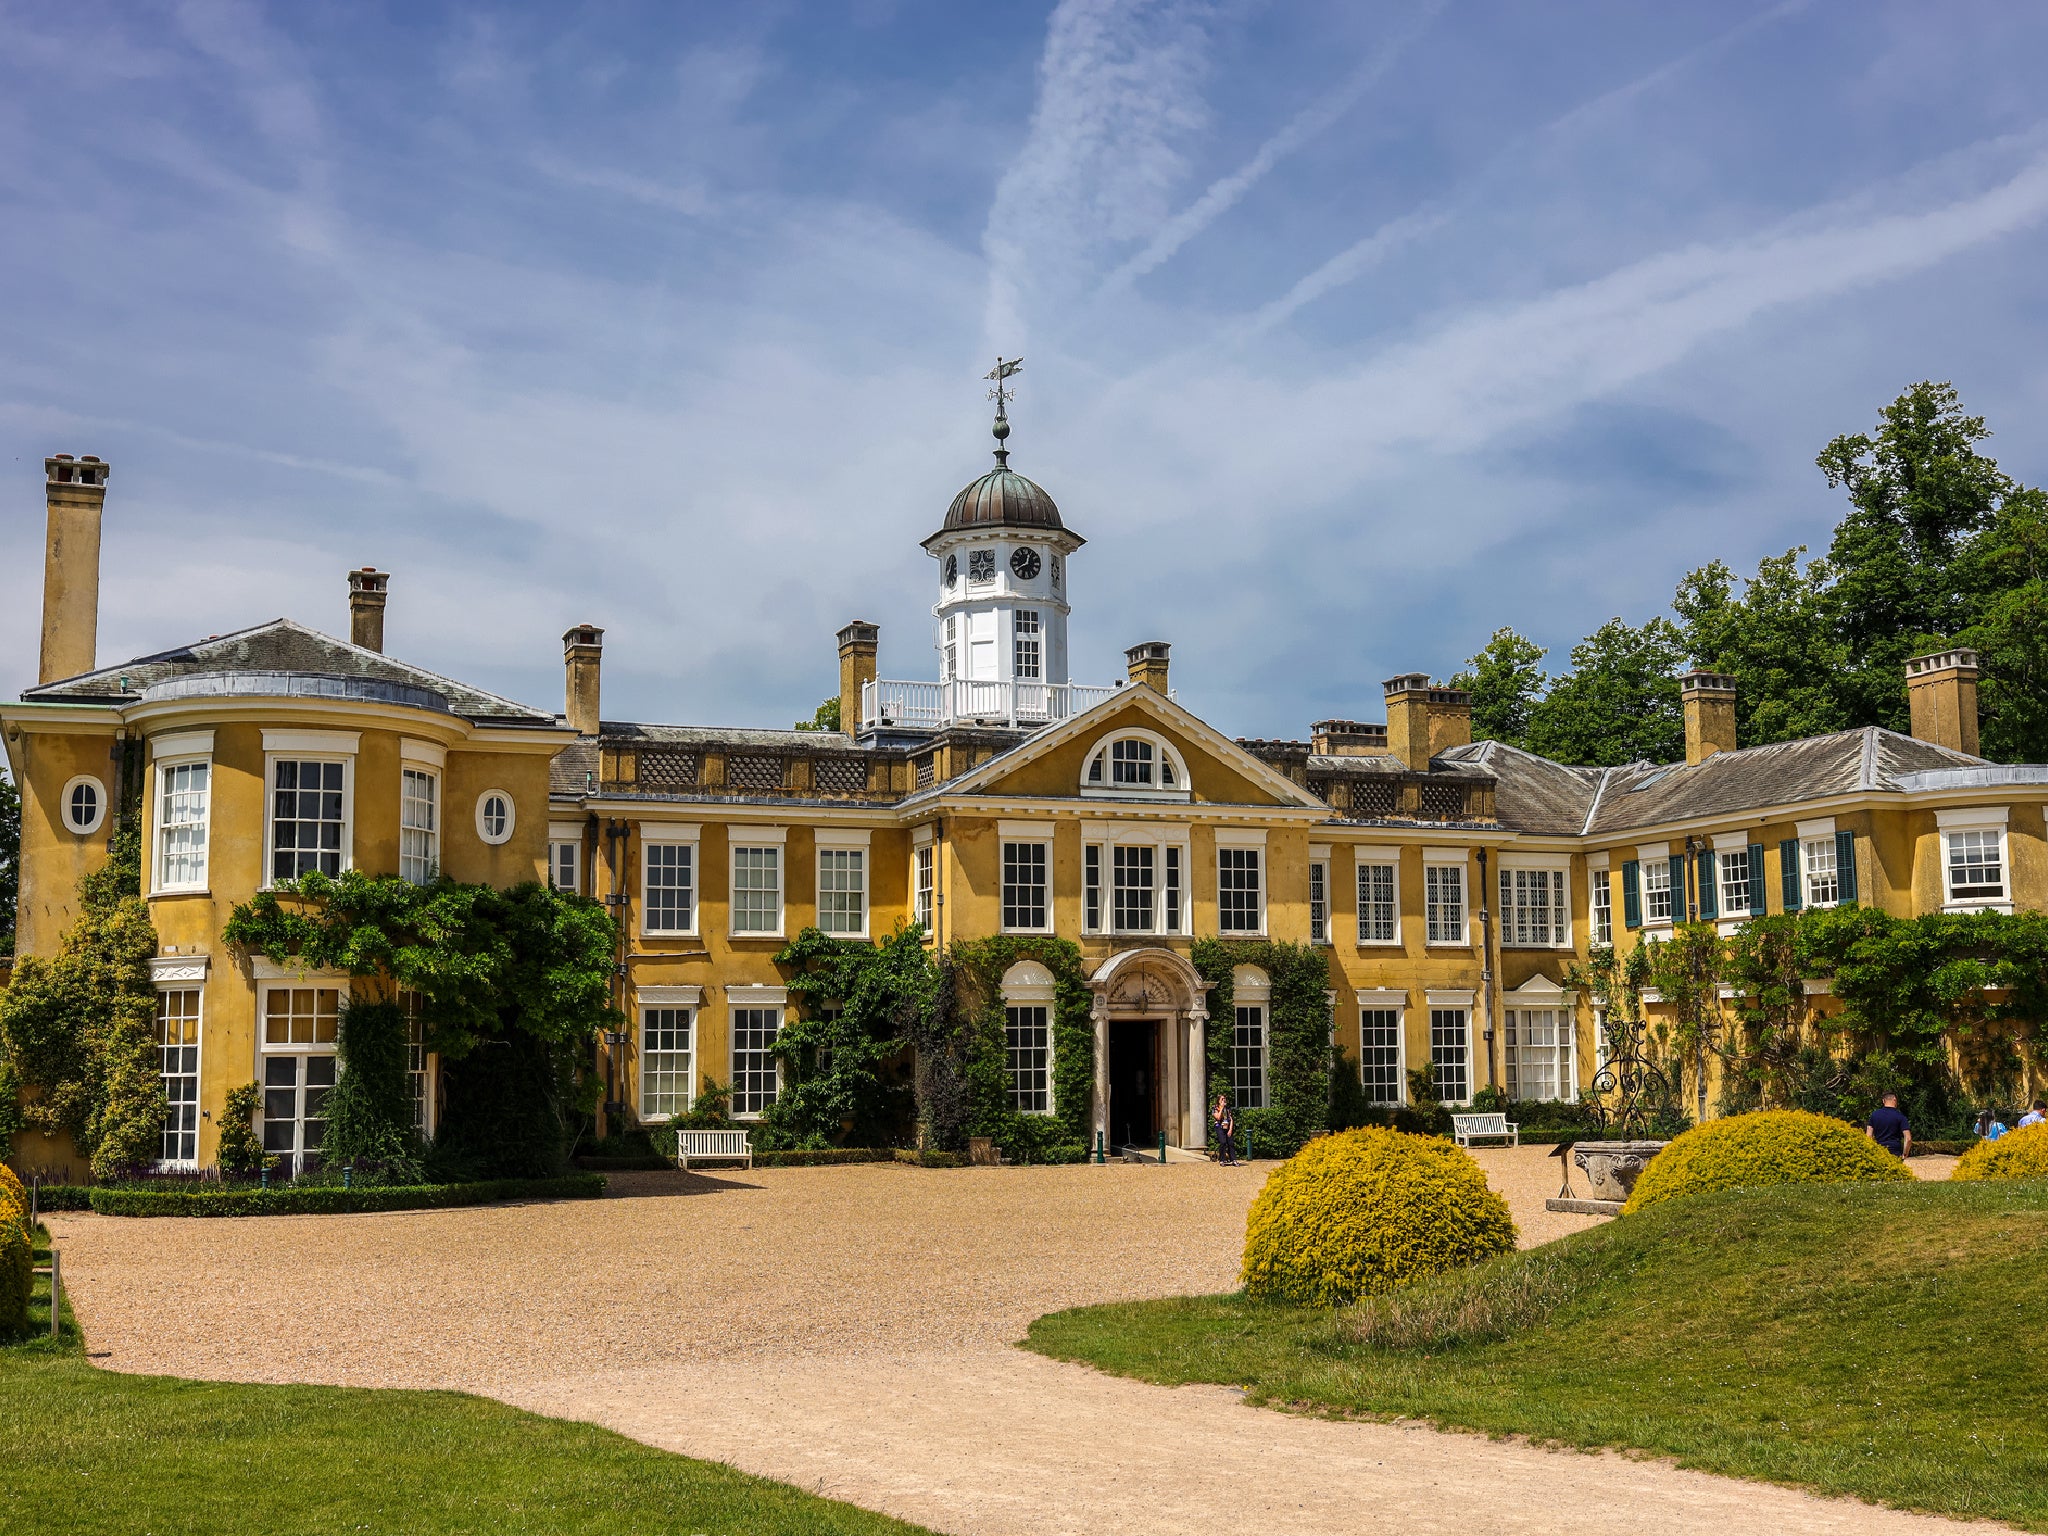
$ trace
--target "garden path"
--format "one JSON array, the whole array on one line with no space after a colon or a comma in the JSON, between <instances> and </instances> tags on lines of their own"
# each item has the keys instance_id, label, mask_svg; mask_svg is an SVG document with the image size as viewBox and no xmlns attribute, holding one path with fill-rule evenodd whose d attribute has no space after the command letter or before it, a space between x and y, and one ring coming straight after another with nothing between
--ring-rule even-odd
<instances>
[{"instance_id":1,"label":"garden path","mask_svg":"<svg viewBox=\"0 0 2048 1536\"><path fill-rule=\"evenodd\" d=\"M1265 1171L1177 1165L933 1172L892 1166L621 1176L607 1201L349 1217L129 1222L76 1214L51 1219L87 1336L111 1368L217 1379L461 1388L552 1415L591 1420L660 1447L717 1460L948 1531L983 1536L1112 1529L1139 1536L1224 1527L1293 1536L1334 1536L1377 1523L1423 1533L1466 1531L1476 1507L1500 1533L1635 1529L1722 1536L1731 1530L1902 1536L1956 1525L1617 1457L1550 1451L1404 1425L1341 1424L1245 1408L1228 1388L1145 1386L1008 1348L1039 1313L1095 1301L1230 1288L1247 1205ZM1542 1148L1476 1154L1515 1209L1527 1243L1592 1223L1542 1211L1557 1174Z\"/></svg>"}]
</instances>

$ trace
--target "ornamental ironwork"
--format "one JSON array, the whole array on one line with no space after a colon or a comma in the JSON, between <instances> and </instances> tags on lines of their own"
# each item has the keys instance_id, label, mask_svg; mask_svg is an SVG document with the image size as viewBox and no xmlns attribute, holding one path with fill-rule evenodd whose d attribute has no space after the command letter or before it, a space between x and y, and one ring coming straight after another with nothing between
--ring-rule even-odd
<instances>
[{"instance_id":1,"label":"ornamental ironwork","mask_svg":"<svg viewBox=\"0 0 2048 1536\"><path fill-rule=\"evenodd\" d=\"M1618 1129L1627 1140L1646 1135L1651 1117L1673 1098L1669 1082L1648 1055L1645 1019L1618 1020L1610 1016L1603 1027L1608 1053L1606 1062L1594 1075L1591 1086L1603 1130ZM1610 1109L1608 1095L1618 1095L1618 1102Z\"/></svg>"}]
</instances>

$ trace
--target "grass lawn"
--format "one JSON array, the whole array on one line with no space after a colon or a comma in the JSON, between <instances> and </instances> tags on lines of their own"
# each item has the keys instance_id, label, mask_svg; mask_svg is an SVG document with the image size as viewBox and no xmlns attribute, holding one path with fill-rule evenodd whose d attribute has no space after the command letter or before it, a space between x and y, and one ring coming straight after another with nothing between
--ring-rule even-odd
<instances>
[{"instance_id":1,"label":"grass lawn","mask_svg":"<svg viewBox=\"0 0 2048 1536\"><path fill-rule=\"evenodd\" d=\"M1108 1305L1050 1314L1031 1326L1028 1348L1151 1382L1243 1385L1254 1401L1338 1414L1425 1418L1440 1425L1578 1446L1640 1448L1697 1468L2048 1531L2048 1184L1940 1184L1795 1187L1678 1201L1355 1309L1314 1311L1259 1304L1238 1295Z\"/></svg>"},{"instance_id":2,"label":"grass lawn","mask_svg":"<svg viewBox=\"0 0 2048 1536\"><path fill-rule=\"evenodd\" d=\"M48 1339L47 1278L39 1276L34 1340L0 1347L0 1530L68 1536L221 1536L311 1533L602 1533L606 1536L765 1533L911 1536L922 1529L718 1465L669 1454L591 1426L552 1420L458 1393L234 1385L116 1374L92 1368L67 1316L64 1339ZM289 1318L250 1319L251 1327L290 1326Z\"/></svg>"}]
</instances>

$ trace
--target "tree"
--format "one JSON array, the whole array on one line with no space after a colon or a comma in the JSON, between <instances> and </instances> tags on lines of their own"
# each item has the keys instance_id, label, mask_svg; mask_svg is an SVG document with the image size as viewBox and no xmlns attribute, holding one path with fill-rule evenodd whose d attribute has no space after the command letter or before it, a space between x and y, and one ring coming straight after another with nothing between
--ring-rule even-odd
<instances>
[{"instance_id":1,"label":"tree","mask_svg":"<svg viewBox=\"0 0 2048 1536\"><path fill-rule=\"evenodd\" d=\"M794 723L794 729L800 731L839 731L841 727L841 700L836 695L821 702L810 721L800 720Z\"/></svg>"},{"instance_id":2,"label":"tree","mask_svg":"<svg viewBox=\"0 0 2048 1536\"><path fill-rule=\"evenodd\" d=\"M1451 678L1451 687L1469 690L1472 697L1472 728L1475 739L1490 739L1518 747L1526 746L1530 716L1550 680L1539 666L1548 652L1509 627L1496 630L1485 647L1468 661L1467 669Z\"/></svg>"},{"instance_id":3,"label":"tree","mask_svg":"<svg viewBox=\"0 0 2048 1536\"><path fill-rule=\"evenodd\" d=\"M1840 685L1847 652L1831 630L1828 585L1831 569L1820 559L1800 567L1804 547L1762 559L1738 596L1730 567L1717 559L1683 577L1672 602L1691 665L1737 678L1737 738L1744 747L1847 730L1853 722Z\"/></svg>"},{"instance_id":4,"label":"tree","mask_svg":"<svg viewBox=\"0 0 2048 1536\"><path fill-rule=\"evenodd\" d=\"M1683 755L1684 736L1676 672L1685 650L1680 632L1666 619L1656 617L1637 629L1616 617L1572 649L1572 670L1557 679L1531 711L1527 736L1529 749L1565 763L1580 765L1615 765L1642 759L1666 762Z\"/></svg>"},{"instance_id":5,"label":"tree","mask_svg":"<svg viewBox=\"0 0 2048 1536\"><path fill-rule=\"evenodd\" d=\"M1973 623L1958 638L1978 652L1982 666L1982 752L1997 761L2048 762L2048 496L2029 488L2010 495L1971 553L1971 582L1980 602Z\"/></svg>"},{"instance_id":6,"label":"tree","mask_svg":"<svg viewBox=\"0 0 2048 1536\"><path fill-rule=\"evenodd\" d=\"M1986 528L2015 485L1975 446L1991 435L1982 418L1963 415L1957 393L1950 383L1920 382L1883 409L1873 432L1838 435L1816 459L1830 486L1846 488L1852 509L1837 527L1828 559L1833 578L1827 591L1833 631L1847 653L1840 687L1851 724L1908 729L1903 666L1909 657L1962 631L1973 617L1964 557L1974 537Z\"/></svg>"}]
</instances>

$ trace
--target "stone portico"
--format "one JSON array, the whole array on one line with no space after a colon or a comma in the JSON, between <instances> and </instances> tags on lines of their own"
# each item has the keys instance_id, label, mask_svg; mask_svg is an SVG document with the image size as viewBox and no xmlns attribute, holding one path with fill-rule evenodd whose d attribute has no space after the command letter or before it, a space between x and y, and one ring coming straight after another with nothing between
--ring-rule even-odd
<instances>
[{"instance_id":1,"label":"stone portico","mask_svg":"<svg viewBox=\"0 0 2048 1536\"><path fill-rule=\"evenodd\" d=\"M1172 1145L1197 1150L1207 1145L1204 1108L1207 1086L1205 1038L1208 1015L1203 981L1187 957L1169 948L1148 946L1117 951L1102 962L1090 978L1095 1058L1092 1126L1108 1147L1147 1142L1163 1132Z\"/></svg>"}]
</instances>

